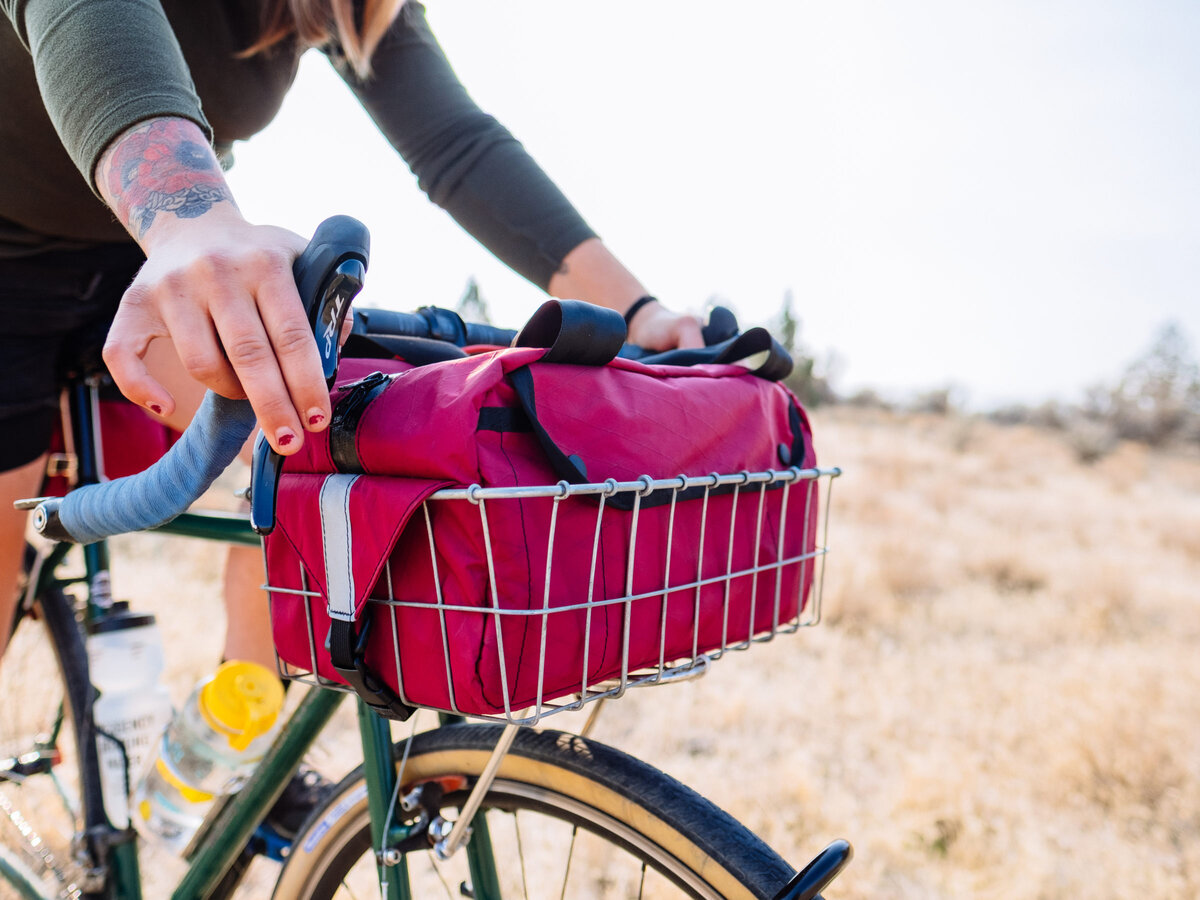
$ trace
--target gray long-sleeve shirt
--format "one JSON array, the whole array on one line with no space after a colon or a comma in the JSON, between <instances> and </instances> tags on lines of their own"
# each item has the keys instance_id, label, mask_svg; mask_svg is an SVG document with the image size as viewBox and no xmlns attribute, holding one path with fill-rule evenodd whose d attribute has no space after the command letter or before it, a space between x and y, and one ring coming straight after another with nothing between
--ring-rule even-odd
<instances>
[{"instance_id":1,"label":"gray long-sleeve shirt","mask_svg":"<svg viewBox=\"0 0 1200 900\"><path fill-rule=\"evenodd\" d=\"M211 136L219 155L266 127L277 112L296 74L300 50L291 40L247 59L237 55L259 37L261 3L247 0L0 0L12 28L0 27L0 257L20 256L55 247L127 242L129 237L92 190L91 179L97 160L110 141L134 123L157 116L177 116L195 121ZM594 232L506 129L476 106L456 77L426 23L423 7L410 0L378 48L371 79L358 80L333 46L327 50L337 70L417 177L420 187L487 248L527 279L544 288L566 254Z\"/></svg>"}]
</instances>

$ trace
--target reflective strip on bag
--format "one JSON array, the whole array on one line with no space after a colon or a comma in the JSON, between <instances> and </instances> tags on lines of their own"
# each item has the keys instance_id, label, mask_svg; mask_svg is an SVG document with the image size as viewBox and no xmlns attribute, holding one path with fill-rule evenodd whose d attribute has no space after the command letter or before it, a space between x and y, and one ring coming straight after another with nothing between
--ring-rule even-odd
<instances>
[{"instance_id":1,"label":"reflective strip on bag","mask_svg":"<svg viewBox=\"0 0 1200 900\"><path fill-rule=\"evenodd\" d=\"M319 506L328 598L328 613L330 618L353 622L355 618L355 595L352 562L352 538L349 509L350 491L360 475L332 474L324 480L319 497Z\"/></svg>"}]
</instances>

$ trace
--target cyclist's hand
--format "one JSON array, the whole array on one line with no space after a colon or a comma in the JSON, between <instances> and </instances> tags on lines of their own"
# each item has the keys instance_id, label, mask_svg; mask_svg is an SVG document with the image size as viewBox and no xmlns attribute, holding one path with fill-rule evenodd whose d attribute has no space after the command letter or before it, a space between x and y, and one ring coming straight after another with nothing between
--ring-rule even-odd
<instances>
[{"instance_id":1,"label":"cyclist's hand","mask_svg":"<svg viewBox=\"0 0 1200 900\"><path fill-rule=\"evenodd\" d=\"M104 359L121 391L130 399L166 416L174 410L174 398L149 372L142 361L152 338L170 337L188 374L221 395L249 400L272 447L287 455L301 448L304 430L322 430L330 418L330 403L313 336L294 283L291 264L307 241L284 229L248 224L232 204L223 204L197 219L161 218L144 242L149 258L123 298L104 349Z\"/></svg>"},{"instance_id":2,"label":"cyclist's hand","mask_svg":"<svg viewBox=\"0 0 1200 900\"><path fill-rule=\"evenodd\" d=\"M648 295L646 288L607 248L599 239L593 237L584 241L568 253L550 280L547 289L551 296L587 301L624 313L636 299ZM641 305L628 325L627 341L654 351L704 347L700 321L694 316L676 313L655 301Z\"/></svg>"},{"instance_id":3,"label":"cyclist's hand","mask_svg":"<svg viewBox=\"0 0 1200 900\"><path fill-rule=\"evenodd\" d=\"M650 350L662 351L680 348L700 348L705 346L701 333L701 322L696 316L674 312L656 300L647 304L637 311L629 325L627 339L629 343L638 345Z\"/></svg>"},{"instance_id":4,"label":"cyclist's hand","mask_svg":"<svg viewBox=\"0 0 1200 900\"><path fill-rule=\"evenodd\" d=\"M115 138L101 156L94 173L97 190L149 258L124 296L104 350L104 359L120 389L130 399L163 416L174 412L175 398L148 371L143 359L153 338L170 337L185 369L203 385L229 398L248 398L271 445L283 454L299 450L305 430L321 430L329 422L330 406L316 346L293 280L291 264L307 243L296 234L277 228L252 226L242 218L205 134L190 120L167 116L141 121Z\"/></svg>"}]
</instances>

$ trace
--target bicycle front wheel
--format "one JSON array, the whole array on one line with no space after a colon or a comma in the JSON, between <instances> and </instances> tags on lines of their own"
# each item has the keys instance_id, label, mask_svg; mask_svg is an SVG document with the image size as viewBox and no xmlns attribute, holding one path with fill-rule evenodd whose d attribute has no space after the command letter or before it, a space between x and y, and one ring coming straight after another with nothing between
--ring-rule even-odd
<instances>
[{"instance_id":1,"label":"bicycle front wheel","mask_svg":"<svg viewBox=\"0 0 1200 900\"><path fill-rule=\"evenodd\" d=\"M18 604L13 618L9 645L0 664L0 847L8 858L33 872L36 887L54 896L79 897L86 892L87 874L77 861L75 841L88 827L104 820L94 739L90 733L89 699L92 690L88 677L86 651L72 600L54 586L38 596L32 605ZM26 566L28 577L37 578L39 558L27 547Z\"/></svg>"},{"instance_id":2,"label":"bicycle front wheel","mask_svg":"<svg viewBox=\"0 0 1200 900\"><path fill-rule=\"evenodd\" d=\"M619 751L572 734L521 729L472 825L476 854L483 853L481 835L488 834L502 897L667 898L772 898L795 871L743 825L688 788L658 770ZM362 767L342 781L322 808L314 812L294 844L275 890L275 898L325 900L377 895L378 879ZM440 804L449 819L465 799L500 736L501 727L490 725L453 725L415 735L401 776L404 793L425 782L437 782L448 791ZM466 848L446 862L425 849L404 856L414 898L482 896L474 883L480 867L470 865ZM416 814L396 809L394 825L411 821Z\"/></svg>"}]
</instances>

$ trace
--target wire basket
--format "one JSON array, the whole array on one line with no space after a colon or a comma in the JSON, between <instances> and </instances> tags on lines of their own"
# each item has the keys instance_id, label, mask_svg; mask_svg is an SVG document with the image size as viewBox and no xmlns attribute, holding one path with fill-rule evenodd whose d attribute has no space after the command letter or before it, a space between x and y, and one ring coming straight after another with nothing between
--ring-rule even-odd
<instances>
[{"instance_id":1,"label":"wire basket","mask_svg":"<svg viewBox=\"0 0 1200 900\"><path fill-rule=\"evenodd\" d=\"M376 645L372 667L408 705L526 725L599 699L619 697L630 687L660 684L701 675L722 656L820 622L832 481L842 473L838 468L792 469L573 485L444 488L425 500L402 535L408 554L386 565L366 604ZM323 599L297 558L298 571L281 580L268 568L273 619L282 604L300 604L307 632L308 666L277 656L280 676L322 688L349 691L350 687L321 673L326 641ZM448 589L455 581L438 546L447 541L449 519L476 530L484 551L479 562L481 594L468 602ZM530 516L546 516L544 546L529 547L529 584L513 592L498 573L512 556L514 521L527 522ZM465 701L455 646L466 634L492 650L472 675L488 680L497 696L490 712ZM405 571L418 568L427 573L422 590L398 583ZM621 585L611 585L614 534L620 542ZM564 653L574 676L563 684Z\"/></svg>"}]
</instances>

